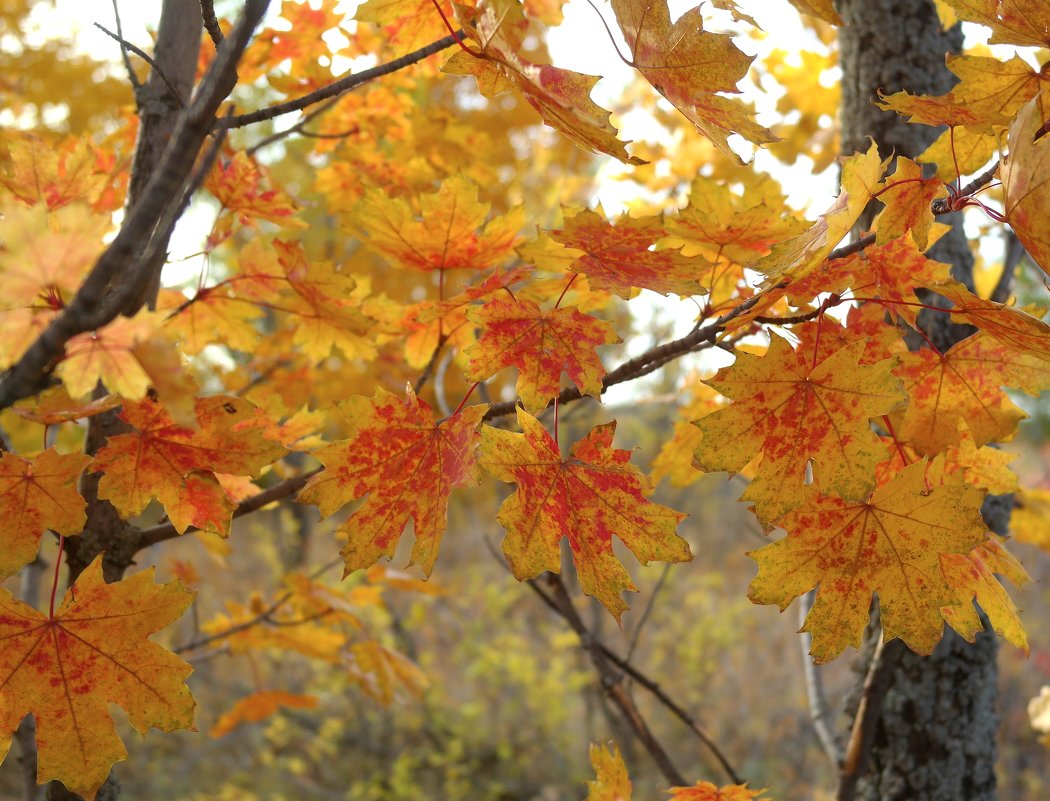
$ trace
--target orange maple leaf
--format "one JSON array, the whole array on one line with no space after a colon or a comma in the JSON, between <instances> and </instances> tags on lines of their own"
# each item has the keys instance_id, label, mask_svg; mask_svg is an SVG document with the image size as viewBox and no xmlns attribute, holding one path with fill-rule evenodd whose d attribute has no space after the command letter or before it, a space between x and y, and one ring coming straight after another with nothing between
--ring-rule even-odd
<instances>
[{"instance_id":1,"label":"orange maple leaf","mask_svg":"<svg viewBox=\"0 0 1050 801\"><path fill-rule=\"evenodd\" d=\"M821 494L813 487L807 488L805 505L776 521L788 533L785 538L748 554L759 563L759 572L749 588L749 597L758 604L777 604L782 611L797 597L820 585L816 599L802 630L813 634L811 655L818 664L836 658L848 645L859 646L868 620L872 594L878 593L885 639L901 638L912 650L928 655L939 641L943 628L942 607L957 602L957 595L947 583L941 567L942 554L967 554L989 536L980 514L984 492L967 484L926 485L926 461L910 464L863 502L850 502Z\"/></svg>"},{"instance_id":2,"label":"orange maple leaf","mask_svg":"<svg viewBox=\"0 0 1050 801\"><path fill-rule=\"evenodd\" d=\"M613 0L612 6L631 52L633 66L705 136L720 150L740 164L744 163L728 144L728 135L734 132L757 144L773 142L777 137L753 120L753 111L738 100L721 96L718 92L738 93L737 82L745 76L753 59L738 49L730 36L703 31L703 9L699 6L688 11L672 24L667 0Z\"/></svg>"},{"instance_id":3,"label":"orange maple leaf","mask_svg":"<svg viewBox=\"0 0 1050 801\"><path fill-rule=\"evenodd\" d=\"M694 259L686 258L678 248L649 249L666 234L662 217L634 218L623 214L613 226L601 215L589 210L583 210L566 219L564 228L549 232L555 241L583 252L570 266L570 270L588 275L592 287L610 291L626 299L632 297L634 288L643 288L664 294L687 296L706 293L697 280L703 267Z\"/></svg>"},{"instance_id":4,"label":"orange maple leaf","mask_svg":"<svg viewBox=\"0 0 1050 801\"><path fill-rule=\"evenodd\" d=\"M891 358L869 366L860 363L866 342L853 342L815 365L810 351L795 350L781 337L772 336L769 352L763 358L740 352L735 364L720 371L706 382L735 403L696 421L703 434L696 455L696 465L704 470L738 472L759 453L763 455L756 474L741 499L754 502L756 516L769 523L804 502L806 467L812 462L814 481L828 494L854 501L866 498L875 485L874 467L886 451L870 428L869 420L898 407L903 399L898 382L890 375L895 362Z\"/></svg>"},{"instance_id":5,"label":"orange maple leaf","mask_svg":"<svg viewBox=\"0 0 1050 801\"><path fill-rule=\"evenodd\" d=\"M964 424L969 429L977 446L994 441L1009 441L1015 434L1017 423L1027 415L1009 399L1001 387L1008 386L1034 395L1050 387L1050 363L1043 358L1002 344L982 330L953 346L944 355L927 348L901 355L899 365L892 371L902 382L909 397L909 404L893 418L898 438L913 445L919 454L932 455L960 442L959 425Z\"/></svg>"},{"instance_id":6,"label":"orange maple leaf","mask_svg":"<svg viewBox=\"0 0 1050 801\"><path fill-rule=\"evenodd\" d=\"M997 633L1027 653L1028 639L1016 607L997 576L1006 576L1018 587L1030 581L1030 577L1014 556L1007 551L999 539L993 535L967 554L942 554L941 566L945 579L958 595L957 603L946 606L941 610L944 618L957 633L971 643L975 641L976 634L986 629L974 606L974 600L986 615Z\"/></svg>"},{"instance_id":7,"label":"orange maple leaf","mask_svg":"<svg viewBox=\"0 0 1050 801\"><path fill-rule=\"evenodd\" d=\"M562 457L558 445L538 420L519 408L518 421L525 433L517 434L485 426L479 463L499 480L516 483L519 489L501 505L497 520L509 531L502 548L514 575L519 581L530 579L545 571L560 572L560 540L567 536L583 591L599 600L619 620L627 605L620 596L624 590L637 591L627 572L612 550L612 536L617 536L644 566L653 561L679 562L692 559L688 544L674 532L685 515L649 500L645 495L652 490L649 480L629 462L630 451L611 448L616 422L599 425L572 446L568 459Z\"/></svg>"},{"instance_id":8,"label":"orange maple leaf","mask_svg":"<svg viewBox=\"0 0 1050 801\"><path fill-rule=\"evenodd\" d=\"M33 458L24 458L9 452L0 453L0 515L5 523L0 534L0 577L11 575L33 560L38 550L41 536L48 529L66 535L78 534L86 521L85 508L86 502L77 490L77 480L90 458L84 453L61 454L49 448Z\"/></svg>"},{"instance_id":9,"label":"orange maple leaf","mask_svg":"<svg viewBox=\"0 0 1050 801\"><path fill-rule=\"evenodd\" d=\"M931 205L934 200L946 195L946 189L943 183L936 179L924 179L922 166L911 160L899 155L896 164L896 169L878 199L885 207L876 218L874 224L877 237L876 242L881 245L903 236L910 231L915 244L920 251L926 251L930 230L935 220Z\"/></svg>"},{"instance_id":10,"label":"orange maple leaf","mask_svg":"<svg viewBox=\"0 0 1050 801\"><path fill-rule=\"evenodd\" d=\"M700 781L695 785L688 787L674 787L670 788L671 801L772 801L769 797L764 796L765 790L751 790L744 784L725 785L720 787L710 782Z\"/></svg>"},{"instance_id":11,"label":"orange maple leaf","mask_svg":"<svg viewBox=\"0 0 1050 801\"><path fill-rule=\"evenodd\" d=\"M580 313L576 308L558 308L543 312L534 301L497 299L467 313L468 319L484 328L478 341L464 352L471 359L464 373L470 381L482 381L507 366L518 367L517 391L527 409L540 409L559 394L561 371L566 372L583 394L600 397L605 370L595 351L596 345L621 343L610 322Z\"/></svg>"},{"instance_id":12,"label":"orange maple leaf","mask_svg":"<svg viewBox=\"0 0 1050 801\"><path fill-rule=\"evenodd\" d=\"M255 723L270 717L283 708L311 709L316 708L318 701L317 696L297 694L278 690L259 690L237 701L231 709L221 715L209 731L211 737L218 738L247 723Z\"/></svg>"},{"instance_id":13,"label":"orange maple leaf","mask_svg":"<svg viewBox=\"0 0 1050 801\"><path fill-rule=\"evenodd\" d=\"M181 534L190 526L227 535L234 506L218 482L215 472L258 477L260 470L285 454L284 446L264 436L268 422L253 405L239 398L216 396L196 400L196 413L199 429L195 430L176 424L162 404L148 397L140 402L126 401L120 417L135 428L135 432L111 437L94 459L91 470L103 473L99 486L99 497L109 500L125 518L141 513L154 496L162 503L173 525Z\"/></svg>"},{"instance_id":14,"label":"orange maple leaf","mask_svg":"<svg viewBox=\"0 0 1050 801\"><path fill-rule=\"evenodd\" d=\"M182 615L194 597L176 581L162 585L154 584L152 567L112 584L104 583L100 556L86 568L51 619L13 597L7 589L0 589L0 691L0 759L7 753L13 733L25 715L35 715L38 754L37 783L55 779L91 801L116 762L126 758L127 751L116 733L108 707L112 702L124 708L134 728L144 735L151 726L166 731L193 727L194 702L184 681L193 668L147 638Z\"/></svg>"},{"instance_id":15,"label":"orange maple leaf","mask_svg":"<svg viewBox=\"0 0 1050 801\"><path fill-rule=\"evenodd\" d=\"M994 301L984 299L972 293L961 283L951 282L927 286L937 293L951 300L954 306L950 309L952 317L977 327L993 338L1005 345L1028 354L1050 360L1050 325L1025 311Z\"/></svg>"},{"instance_id":16,"label":"orange maple leaf","mask_svg":"<svg viewBox=\"0 0 1050 801\"><path fill-rule=\"evenodd\" d=\"M306 228L307 224L294 216L299 211L293 199L279 186L270 186L273 182L267 170L242 151L238 151L225 163L220 161L210 173L203 186L220 202L223 212L211 236L212 240L223 239L232 232L233 217L243 226L255 227L260 219L288 228Z\"/></svg>"},{"instance_id":17,"label":"orange maple leaf","mask_svg":"<svg viewBox=\"0 0 1050 801\"><path fill-rule=\"evenodd\" d=\"M480 91L486 98L515 87L536 110L545 122L586 150L606 153L626 163L645 164L642 160L628 155L624 142L617 139L617 131L609 121L610 112L596 105L589 96L599 78L570 71L547 64L537 64L522 56L529 27L518 0L481 0L474 9L456 5L457 15L464 29L481 50L476 53L457 52L442 67L442 71L452 74L475 76Z\"/></svg>"},{"instance_id":18,"label":"orange maple leaf","mask_svg":"<svg viewBox=\"0 0 1050 801\"><path fill-rule=\"evenodd\" d=\"M373 565L382 555L392 558L409 516L415 520L415 541L410 559L430 575L447 521L447 502L453 488L477 484L475 450L480 436L475 431L488 406L472 405L440 423L435 423L432 409L409 388L405 401L379 387L374 398L354 397L340 403L338 408L351 427L351 437L322 447L311 453L327 468L310 480L298 497L299 502L315 504L326 517L353 499L369 496L339 529L349 538L342 552L346 562L345 574Z\"/></svg>"}]
</instances>

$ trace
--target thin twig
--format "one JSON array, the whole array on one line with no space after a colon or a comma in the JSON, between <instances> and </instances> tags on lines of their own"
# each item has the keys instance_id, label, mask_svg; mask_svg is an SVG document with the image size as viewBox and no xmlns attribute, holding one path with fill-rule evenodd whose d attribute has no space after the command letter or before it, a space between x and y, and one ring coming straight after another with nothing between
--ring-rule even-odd
<instances>
[{"instance_id":1,"label":"thin twig","mask_svg":"<svg viewBox=\"0 0 1050 801\"><path fill-rule=\"evenodd\" d=\"M127 53L129 51L142 58L161 79L165 84L169 91L180 107L184 107L184 101L181 95L170 80L160 68L157 63L150 55L140 48L124 39L121 34L112 32L97 22L93 25L112 38L120 44L127 68L130 75L134 76ZM133 83L134 88L138 90L141 85ZM119 30L119 17L118 19L118 32Z\"/></svg>"},{"instance_id":2,"label":"thin twig","mask_svg":"<svg viewBox=\"0 0 1050 801\"><path fill-rule=\"evenodd\" d=\"M369 81L398 71L456 44L456 39L452 36L447 36L424 47L384 64L347 76L299 98L249 113L243 114L220 121L216 124L226 128L236 128L272 119L285 114L301 110L313 104L347 92Z\"/></svg>"},{"instance_id":3,"label":"thin twig","mask_svg":"<svg viewBox=\"0 0 1050 801\"><path fill-rule=\"evenodd\" d=\"M133 68L128 53L131 47L124 43L121 15L119 11L118 0L112 0L112 4L117 32L117 37L122 46L121 49L122 58L127 72L129 81L134 91L137 100L141 85ZM157 65L152 65L155 70Z\"/></svg>"},{"instance_id":4,"label":"thin twig","mask_svg":"<svg viewBox=\"0 0 1050 801\"><path fill-rule=\"evenodd\" d=\"M259 150L296 133L306 135L302 129L314 119L333 107L341 98L335 97L324 103L303 116L299 122L288 128L274 133L264 138L246 150L247 155L252 156Z\"/></svg>"},{"instance_id":5,"label":"thin twig","mask_svg":"<svg viewBox=\"0 0 1050 801\"><path fill-rule=\"evenodd\" d=\"M992 181L999 170L1000 162L997 160L993 165L970 182L964 187L956 193L956 197L964 197L972 195L977 191ZM938 216L954 212L950 205L950 198L942 198L932 202L931 209Z\"/></svg>"},{"instance_id":6,"label":"thin twig","mask_svg":"<svg viewBox=\"0 0 1050 801\"><path fill-rule=\"evenodd\" d=\"M223 40L224 36L215 13L213 0L200 0L201 13L204 28L208 33L216 49L217 49Z\"/></svg>"},{"instance_id":7,"label":"thin twig","mask_svg":"<svg viewBox=\"0 0 1050 801\"><path fill-rule=\"evenodd\" d=\"M840 774L836 801L854 801L857 783L868 757L876 726L881 716L881 703L889 686L900 652L901 642L894 642L887 648L881 634L867 671L861 698L853 723Z\"/></svg>"},{"instance_id":8,"label":"thin twig","mask_svg":"<svg viewBox=\"0 0 1050 801\"><path fill-rule=\"evenodd\" d=\"M801 630L815 598L815 591L811 590L801 597L799 607L799 641L802 649L803 667L811 719L824 752L835 768L840 770L843 760L842 747L837 738L831 720L832 716L830 706L827 701L821 673L810 655L812 636L809 632Z\"/></svg>"},{"instance_id":9,"label":"thin twig","mask_svg":"<svg viewBox=\"0 0 1050 801\"><path fill-rule=\"evenodd\" d=\"M547 573L547 584L551 592L553 601L559 613L576 633L599 675L602 687L606 695L618 708L659 768L666 780L673 786L686 786L688 782L671 760L662 744L656 739L623 684L623 674L615 668L598 642L586 627L576 610L561 578L557 574Z\"/></svg>"},{"instance_id":10,"label":"thin twig","mask_svg":"<svg viewBox=\"0 0 1050 801\"><path fill-rule=\"evenodd\" d=\"M640 636L655 606L655 601L660 591L666 582L674 563L668 563L664 565L660 576L651 593L635 627L624 660L629 662L632 658L640 640Z\"/></svg>"}]
</instances>

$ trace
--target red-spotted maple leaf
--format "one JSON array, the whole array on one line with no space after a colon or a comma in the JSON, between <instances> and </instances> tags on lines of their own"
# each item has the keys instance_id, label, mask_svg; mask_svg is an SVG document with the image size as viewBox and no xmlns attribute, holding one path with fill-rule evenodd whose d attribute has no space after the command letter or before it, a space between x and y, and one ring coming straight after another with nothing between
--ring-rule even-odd
<instances>
[{"instance_id":1,"label":"red-spotted maple leaf","mask_svg":"<svg viewBox=\"0 0 1050 801\"><path fill-rule=\"evenodd\" d=\"M1002 344L981 330L940 354L928 348L902 355L894 373L901 381L909 397L909 404L893 417L898 438L913 445L919 454L932 455L960 442L960 424L966 424L977 446L994 441L1008 441L1014 436L1017 423L1027 415L1009 399L1001 387L1008 386L1034 395L1050 387L1050 362L1024 351Z\"/></svg>"},{"instance_id":2,"label":"red-spotted maple leaf","mask_svg":"<svg viewBox=\"0 0 1050 801\"><path fill-rule=\"evenodd\" d=\"M949 4L961 19L982 24L991 28L992 36L990 40L991 44L1011 44L1041 47L1050 47L1050 7L1041 0L950 0Z\"/></svg>"},{"instance_id":3,"label":"red-spotted maple leaf","mask_svg":"<svg viewBox=\"0 0 1050 801\"><path fill-rule=\"evenodd\" d=\"M617 131L609 121L610 112L596 105L589 96L599 78L531 61L522 55L530 26L518 0L481 0L474 9L457 4L456 11L463 28L480 49L477 55L465 52L457 52L441 67L444 72L460 75L474 75L480 91L486 98L514 88L536 109L545 122L586 150L606 153L626 163L641 164L646 162L627 154L625 143L617 139Z\"/></svg>"},{"instance_id":4,"label":"red-spotted maple leaf","mask_svg":"<svg viewBox=\"0 0 1050 801\"><path fill-rule=\"evenodd\" d=\"M294 216L298 209L293 199L280 187L268 186L273 183L266 169L255 162L243 152L236 152L228 162L217 164L206 180L204 186L220 202L224 214L216 224L220 239L232 232L233 217L244 226L256 227L257 221L265 220L287 228L304 228L308 225ZM218 235L212 232L212 240Z\"/></svg>"},{"instance_id":5,"label":"red-spotted maple leaf","mask_svg":"<svg viewBox=\"0 0 1050 801\"><path fill-rule=\"evenodd\" d=\"M559 394L561 373L565 371L583 394L600 397L605 370L595 351L596 346L621 342L610 322L583 314L574 308L558 308L543 312L534 301L497 299L468 312L468 319L484 328L480 339L464 353L471 359L465 372L470 381L482 381L508 365L518 368L517 390L527 409L540 409Z\"/></svg>"},{"instance_id":6,"label":"red-spotted maple leaf","mask_svg":"<svg viewBox=\"0 0 1050 801\"><path fill-rule=\"evenodd\" d=\"M499 480L516 483L519 489L501 505L497 518L508 532L502 547L514 576L519 580L531 579L545 571L560 572L560 540L567 537L583 591L599 600L619 620L627 606L620 594L637 589L612 549L612 536L618 537L644 566L652 561L679 562L691 559L689 545L674 532L685 515L647 499L651 486L647 478L629 462L630 451L611 448L616 422L599 425L573 445L567 458L562 457L558 445L539 421L519 408L518 421L524 433L517 434L485 426L479 463Z\"/></svg>"},{"instance_id":7,"label":"red-spotted maple leaf","mask_svg":"<svg viewBox=\"0 0 1050 801\"><path fill-rule=\"evenodd\" d=\"M87 567L66 595L61 606L50 619L0 588L0 755L2 759L21 720L30 713L35 717L38 758L36 781L40 784L55 778L90 801L106 779L113 764L128 754L114 727L108 705L117 704L126 710L132 726L143 735L153 726L164 731L193 727L194 701L184 681L193 668L147 638L176 619L189 607L194 595L176 581L162 585L154 584L152 567L113 584L104 583L100 557Z\"/></svg>"},{"instance_id":8,"label":"red-spotted maple leaf","mask_svg":"<svg viewBox=\"0 0 1050 801\"><path fill-rule=\"evenodd\" d=\"M912 650L928 655L939 641L943 628L942 607L957 602L957 594L947 582L940 566L943 554L967 554L989 536L980 514L984 492L967 484L927 485L925 461L910 464L863 502L852 502L820 494L814 487L807 488L805 504L776 522L789 533L784 539L750 553L759 565L759 573L750 586L749 597L756 603L777 604L783 611L793 599L819 586L816 600L802 629L813 634L811 654L818 664L836 658L848 645L859 646L868 620L872 595L878 593L885 639L901 638Z\"/></svg>"},{"instance_id":9,"label":"red-spotted maple leaf","mask_svg":"<svg viewBox=\"0 0 1050 801\"><path fill-rule=\"evenodd\" d=\"M79 533L85 522L85 501L77 489L77 480L90 458L82 453L61 454L49 448L33 458L24 458L9 452L0 454L0 517L4 521L0 533L0 577L13 575L37 555L42 534L49 529L66 536Z\"/></svg>"},{"instance_id":10,"label":"red-spotted maple leaf","mask_svg":"<svg viewBox=\"0 0 1050 801\"><path fill-rule=\"evenodd\" d=\"M959 635L972 643L978 633L986 629L974 606L974 600L987 616L995 631L1009 642L1028 653L1028 638L1016 607L997 576L1006 576L1015 586L1021 586L1031 580L1022 565L1004 547L998 538L993 535L968 554L942 554L941 559L942 571L947 582L957 592L957 603L946 606L941 610L946 621Z\"/></svg>"},{"instance_id":11,"label":"red-spotted maple leaf","mask_svg":"<svg viewBox=\"0 0 1050 801\"><path fill-rule=\"evenodd\" d=\"M771 801L770 797L764 796L765 790L751 790L744 784L725 785L720 787L710 782L701 781L690 787L674 787L670 789L670 801Z\"/></svg>"},{"instance_id":12,"label":"red-spotted maple leaf","mask_svg":"<svg viewBox=\"0 0 1050 801\"><path fill-rule=\"evenodd\" d=\"M741 500L753 501L759 518L769 523L804 502L806 468L811 462L814 480L827 494L854 501L867 497L875 484L874 469L886 451L870 428L869 420L895 409L903 400L899 384L890 373L895 363L891 358L869 366L860 363L866 343L853 342L815 365L810 351L793 350L786 340L773 335L768 353L763 358L740 352L735 364L722 370L706 382L735 403L696 421L703 434L696 456L696 465L704 470L738 472L760 453L763 458Z\"/></svg>"},{"instance_id":13,"label":"red-spotted maple leaf","mask_svg":"<svg viewBox=\"0 0 1050 801\"><path fill-rule=\"evenodd\" d=\"M454 176L444 181L436 193L419 195L419 214L402 198L390 197L378 190L367 190L353 214L353 226L363 234L362 240L397 266L424 271L454 269L485 269L502 264L512 256L524 218L520 206L504 216L488 219L490 205L478 200L478 186L463 176Z\"/></svg>"},{"instance_id":14,"label":"red-spotted maple leaf","mask_svg":"<svg viewBox=\"0 0 1050 801\"><path fill-rule=\"evenodd\" d=\"M693 295L706 292L696 280L704 267L695 259L685 258L678 248L649 249L666 234L661 217L633 218L624 214L613 226L601 215L586 209L566 219L564 228L549 232L555 241L583 252L570 266L570 270L587 275L593 288L608 290L624 298L631 298L634 288L643 288L664 294Z\"/></svg>"},{"instance_id":15,"label":"red-spotted maple leaf","mask_svg":"<svg viewBox=\"0 0 1050 801\"><path fill-rule=\"evenodd\" d=\"M175 528L181 533L191 526L224 534L228 533L234 505L219 483L216 473L258 476L263 468L285 454L284 446L264 436L268 422L255 406L239 398L216 396L198 399L196 405L197 431L176 424L162 405L149 397L140 402L125 401L121 418L134 427L136 432L111 437L95 457L91 470L103 473L99 483L99 497L109 500L125 518L140 514L154 496L161 503Z\"/></svg>"},{"instance_id":16,"label":"red-spotted maple leaf","mask_svg":"<svg viewBox=\"0 0 1050 801\"><path fill-rule=\"evenodd\" d=\"M743 163L728 144L728 135L735 132L758 145L777 140L773 133L754 122L752 110L739 101L722 96L719 92L738 93L737 82L745 76L753 59L738 49L730 36L703 31L703 9L699 6L687 11L672 25L667 0L612 0L617 20L631 51L633 66L719 149L739 163Z\"/></svg>"},{"instance_id":17,"label":"red-spotted maple leaf","mask_svg":"<svg viewBox=\"0 0 1050 801\"><path fill-rule=\"evenodd\" d=\"M475 431L488 405L473 405L436 424L431 408L409 388L404 401L380 387L373 398L356 396L340 403L338 409L350 426L351 437L312 451L326 469L310 480L297 500L317 505L324 516L330 515L350 501L368 495L366 500L339 529L348 537L342 552L346 563L345 574L373 565L382 555L391 559L410 516L414 521L415 542L410 557L428 576L432 570L447 521L447 500L453 488L477 484L475 451L480 435Z\"/></svg>"},{"instance_id":18,"label":"red-spotted maple leaf","mask_svg":"<svg viewBox=\"0 0 1050 801\"><path fill-rule=\"evenodd\" d=\"M951 282L927 286L937 293L951 300L953 305L950 311L954 318L978 327L989 336L1003 344L1024 353L1050 360L1050 325L1025 311L1002 303L984 299L972 293L961 283Z\"/></svg>"}]
</instances>

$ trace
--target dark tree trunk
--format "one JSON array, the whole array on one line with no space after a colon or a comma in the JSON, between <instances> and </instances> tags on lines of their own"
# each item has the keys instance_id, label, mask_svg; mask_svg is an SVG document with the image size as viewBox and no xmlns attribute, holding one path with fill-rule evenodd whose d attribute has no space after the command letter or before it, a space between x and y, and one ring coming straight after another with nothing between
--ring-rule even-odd
<instances>
[{"instance_id":1,"label":"dark tree trunk","mask_svg":"<svg viewBox=\"0 0 1050 801\"><path fill-rule=\"evenodd\" d=\"M949 630L931 658L917 657L898 642L888 643L883 653L890 676L886 692L876 699L878 719L855 798L870 801L996 801L995 772L997 715L995 710L998 643L992 634L982 632L972 646ZM839 0L838 7L846 24L840 32L843 95L842 106L843 151L847 154L866 149L868 135L877 141L884 157L895 155L917 156L940 132L927 126L903 123L895 113L882 111L872 103L879 91L887 94L905 89L916 94L944 94L956 81L944 64L945 52L960 50L962 37L959 26L943 32L931 0ZM953 265L954 277L972 286L973 259L960 223L928 255ZM935 345L945 348L970 333L965 327L951 325L946 314L934 312L919 318ZM986 519L992 529L1004 533L1010 505L991 500L985 507Z\"/></svg>"}]
</instances>

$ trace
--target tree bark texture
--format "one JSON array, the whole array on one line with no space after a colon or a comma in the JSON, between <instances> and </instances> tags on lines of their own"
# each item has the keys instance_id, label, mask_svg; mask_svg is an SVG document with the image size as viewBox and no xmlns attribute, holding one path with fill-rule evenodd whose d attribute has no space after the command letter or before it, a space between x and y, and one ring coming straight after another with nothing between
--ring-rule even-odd
<instances>
[{"instance_id":1,"label":"tree bark texture","mask_svg":"<svg viewBox=\"0 0 1050 801\"><path fill-rule=\"evenodd\" d=\"M946 635L931 657L918 657L897 641L887 644L883 656L893 664L889 688L878 701L879 715L866 765L855 796L864 801L996 801L995 773L997 716L997 639L986 631L971 645L946 628ZM884 158L894 155L917 156L939 135L938 129L905 123L894 113L881 110L871 102L883 94L904 90L917 94L944 94L957 82L944 65L945 53L960 51L963 37L959 26L943 31L931 0L838 0L837 7L846 25L839 31L843 87L841 119L844 154L867 149L867 136L874 137ZM927 255L952 265L954 277L972 287L973 258L960 221L952 221L955 227ZM931 340L943 350L971 333L966 327L953 325L945 313L925 312L919 319ZM990 498L983 511L991 529L1005 533L1010 504Z\"/></svg>"}]
</instances>

